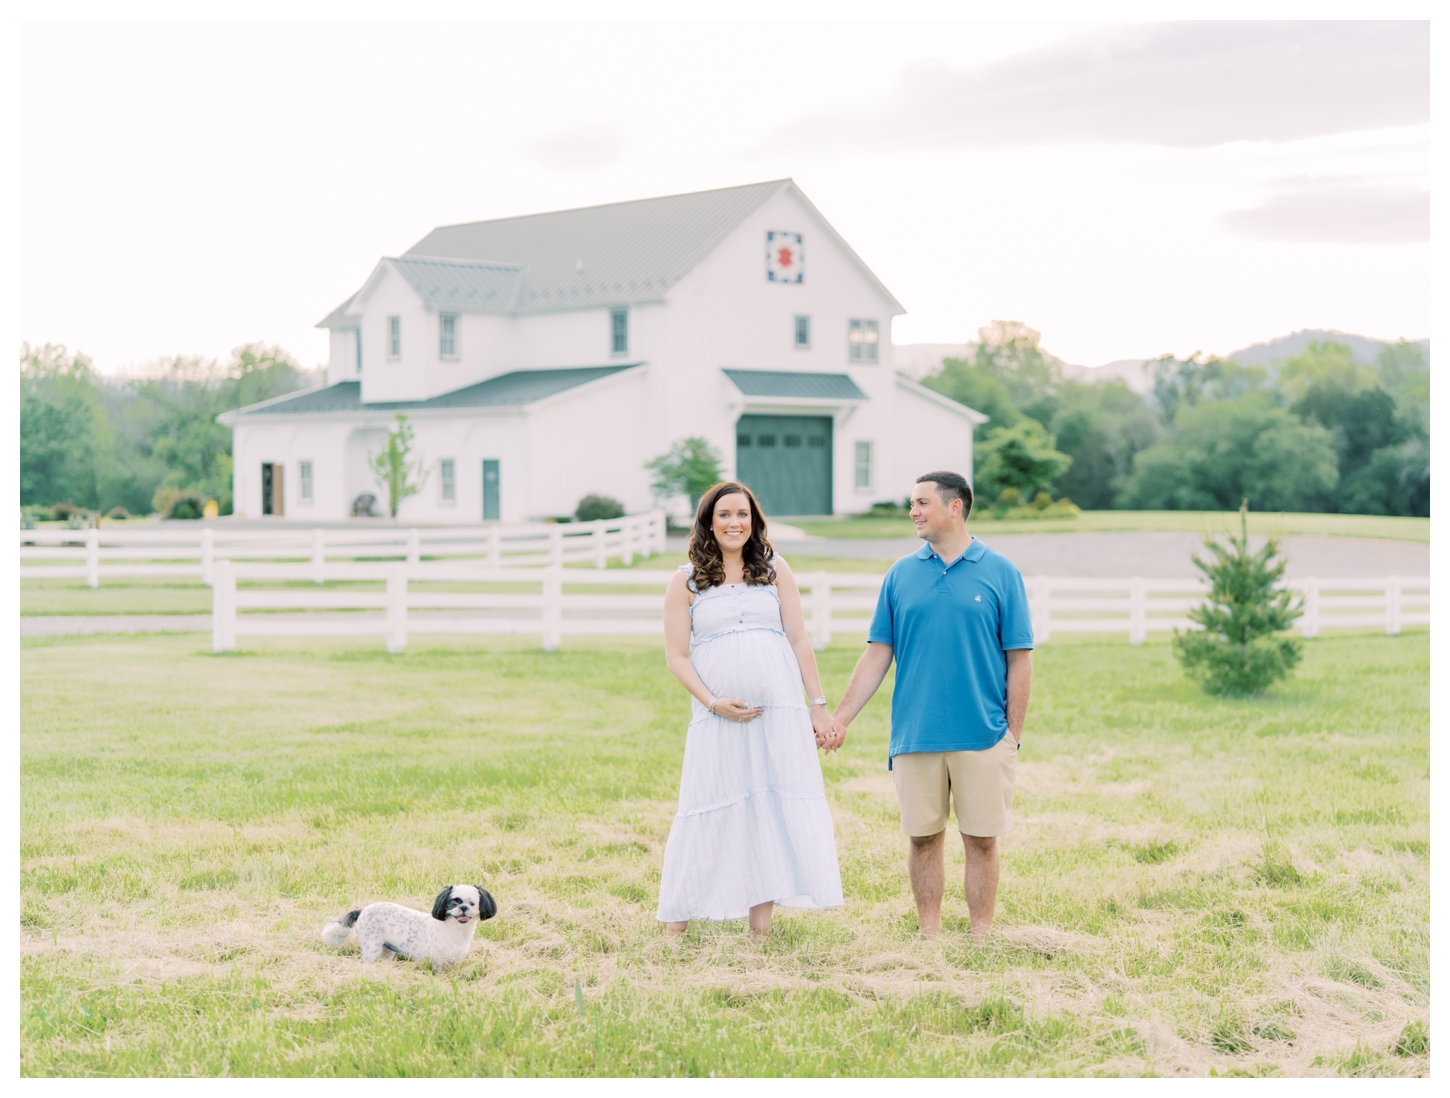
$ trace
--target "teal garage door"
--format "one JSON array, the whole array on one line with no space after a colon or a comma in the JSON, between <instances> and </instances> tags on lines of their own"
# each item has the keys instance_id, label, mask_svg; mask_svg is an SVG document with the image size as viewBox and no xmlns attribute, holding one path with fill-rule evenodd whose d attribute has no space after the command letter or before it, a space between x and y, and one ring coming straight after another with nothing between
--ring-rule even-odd
<instances>
[{"instance_id":1,"label":"teal garage door","mask_svg":"<svg viewBox=\"0 0 1450 1098\"><path fill-rule=\"evenodd\" d=\"M823 417L745 415L737 423L736 476L754 492L767 516L832 514L832 418Z\"/></svg>"}]
</instances>

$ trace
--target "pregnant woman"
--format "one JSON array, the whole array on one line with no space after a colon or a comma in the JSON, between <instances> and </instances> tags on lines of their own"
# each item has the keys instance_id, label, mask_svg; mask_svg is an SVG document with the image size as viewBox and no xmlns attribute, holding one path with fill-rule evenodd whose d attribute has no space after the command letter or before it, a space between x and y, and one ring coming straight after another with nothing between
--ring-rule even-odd
<instances>
[{"instance_id":1,"label":"pregnant woman","mask_svg":"<svg viewBox=\"0 0 1450 1098\"><path fill-rule=\"evenodd\" d=\"M845 735L828 714L796 584L788 565L773 554L755 498L746 486L728 481L711 488L701 499L689 545L689 562L672 579L665 598L665 642L669 669L694 698L684 757L678 808L665 849L658 917L672 934L684 933L691 919L725 920L747 918L754 934L768 934L774 906L827 909L843 903L833 829L816 750L837 748Z\"/></svg>"}]
</instances>

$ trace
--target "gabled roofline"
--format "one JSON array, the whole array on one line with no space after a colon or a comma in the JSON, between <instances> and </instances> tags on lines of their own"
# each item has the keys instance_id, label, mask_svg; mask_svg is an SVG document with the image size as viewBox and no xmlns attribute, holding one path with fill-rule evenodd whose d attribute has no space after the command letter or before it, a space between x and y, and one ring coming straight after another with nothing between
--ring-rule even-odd
<instances>
[{"instance_id":1,"label":"gabled roofline","mask_svg":"<svg viewBox=\"0 0 1450 1098\"><path fill-rule=\"evenodd\" d=\"M838 245L859 268L891 304L895 311L892 315L904 315L907 311L878 277L809 199L793 179L788 178L784 181L811 213L818 219Z\"/></svg>"},{"instance_id":2,"label":"gabled roofline","mask_svg":"<svg viewBox=\"0 0 1450 1098\"><path fill-rule=\"evenodd\" d=\"M502 221L515 221L541 217L628 205L668 198L682 198L697 195L756 186L794 184L790 176L773 180L764 180L754 184L739 184L729 187L702 188L692 192L677 192L632 199L553 210L537 211L533 213L475 220L436 226L434 230L456 228Z\"/></svg>"},{"instance_id":3,"label":"gabled roofline","mask_svg":"<svg viewBox=\"0 0 1450 1098\"><path fill-rule=\"evenodd\" d=\"M898 371L896 378L898 385L970 420L975 424L982 424L990 421L990 416L924 386Z\"/></svg>"}]
</instances>

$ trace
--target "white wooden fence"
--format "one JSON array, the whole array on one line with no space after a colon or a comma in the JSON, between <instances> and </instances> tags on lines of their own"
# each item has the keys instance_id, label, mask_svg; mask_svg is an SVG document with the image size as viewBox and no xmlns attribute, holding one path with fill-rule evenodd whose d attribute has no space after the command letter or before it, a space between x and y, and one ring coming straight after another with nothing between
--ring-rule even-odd
<instances>
[{"instance_id":1,"label":"white wooden fence","mask_svg":"<svg viewBox=\"0 0 1450 1098\"><path fill-rule=\"evenodd\" d=\"M237 635L385 635L389 652L403 652L410 633L515 633L541 635L544 649L556 650L565 634L659 634L662 630L663 589L674 573L667 571L595 571L557 566L516 570L462 562L332 563L303 569L295 565L218 561L213 589L213 648L220 653L235 648ZM1205 586L1192 580L1098 579L1032 577L1027 583L1036 643L1048 643L1055 632L1127 634L1131 644L1142 644L1149 633L1196 627L1184 615L1203 599ZM1306 612L1297 625L1307 638L1329 627L1379 628L1396 635L1406 625L1429 624L1429 577L1310 579L1288 585L1305 598ZM829 646L835 632L865 633L883 577L877 574L811 572L797 574L814 647ZM371 582L373 590L335 588L319 591L238 587L238 583L309 581ZM513 590L463 592L435 586L461 584L484 586L508 585ZM382 617L354 613L361 610L383 610ZM275 611L310 611L284 618ZM635 588L632 592L600 589Z\"/></svg>"},{"instance_id":2,"label":"white wooden fence","mask_svg":"<svg viewBox=\"0 0 1450 1098\"><path fill-rule=\"evenodd\" d=\"M176 525L136 529L106 527L100 530L26 530L20 532L21 578L84 579L89 586L98 587L103 579L126 577L193 577L211 586L215 561L223 557L237 561L288 560L306 562L315 583L322 583L330 559L395 558L416 566L425 556L477 561L495 569L534 568L587 562L602 570L612 558L630 565L636 556L648 557L665 549L666 521L662 510L615 519L583 523L416 528L316 529L289 527L266 530Z\"/></svg>"}]
</instances>

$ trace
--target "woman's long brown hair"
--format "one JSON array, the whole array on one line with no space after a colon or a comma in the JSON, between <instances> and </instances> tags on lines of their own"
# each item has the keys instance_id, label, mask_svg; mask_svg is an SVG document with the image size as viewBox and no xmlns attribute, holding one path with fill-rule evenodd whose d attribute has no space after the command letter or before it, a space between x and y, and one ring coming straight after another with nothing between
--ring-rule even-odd
<instances>
[{"instance_id":1,"label":"woman's long brown hair","mask_svg":"<svg viewBox=\"0 0 1450 1098\"><path fill-rule=\"evenodd\" d=\"M688 555L694 567L692 578L698 591L725 584L723 554L713 531L713 514L720 498L730 494L743 494L749 503L751 514L751 532L742 549L744 581L752 585L774 585L777 576L771 564L775 552L765 534L765 519L751 490L741 483L732 481L715 484L701 498L690 539Z\"/></svg>"}]
</instances>

